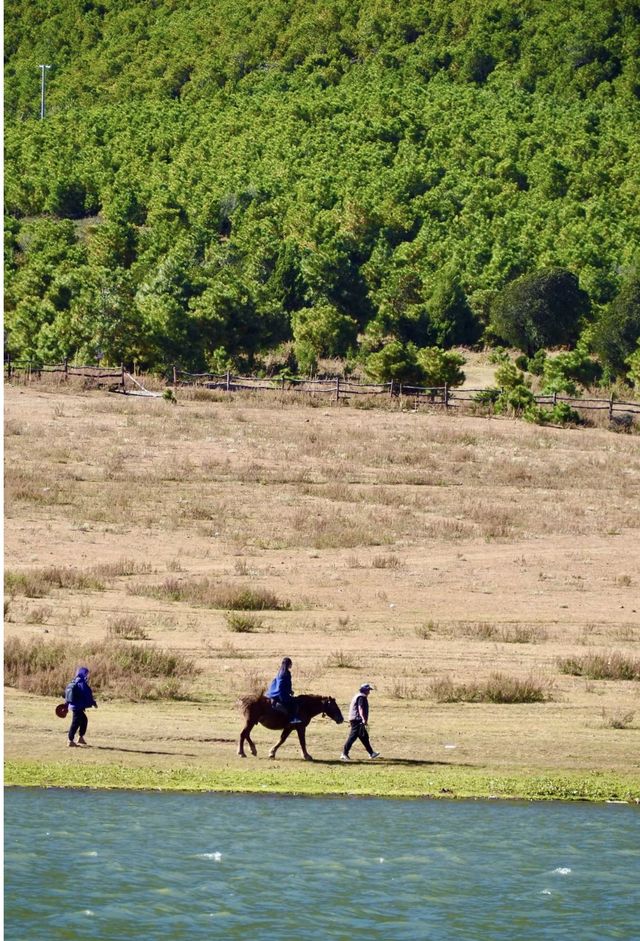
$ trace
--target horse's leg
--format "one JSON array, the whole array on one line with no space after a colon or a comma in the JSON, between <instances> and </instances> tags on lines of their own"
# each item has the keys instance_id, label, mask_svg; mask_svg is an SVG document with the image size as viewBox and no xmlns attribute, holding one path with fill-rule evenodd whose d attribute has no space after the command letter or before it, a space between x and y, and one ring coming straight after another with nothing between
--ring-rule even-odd
<instances>
[{"instance_id":1,"label":"horse's leg","mask_svg":"<svg viewBox=\"0 0 640 941\"><path fill-rule=\"evenodd\" d=\"M238 748L238 755L241 757L246 757L244 750L244 742L247 741L253 756L257 756L257 751L255 745L250 737L250 733L256 723L248 721L241 733Z\"/></svg>"},{"instance_id":2,"label":"horse's leg","mask_svg":"<svg viewBox=\"0 0 640 941\"><path fill-rule=\"evenodd\" d=\"M302 752L303 756L305 760L312 761L313 759L307 750L306 745L306 725L302 725L297 727L297 731Z\"/></svg>"},{"instance_id":3,"label":"horse's leg","mask_svg":"<svg viewBox=\"0 0 640 941\"><path fill-rule=\"evenodd\" d=\"M276 753L279 748L286 740L289 736L292 730L290 726L284 729L281 734L279 741L272 748L269 753L269 758L276 758Z\"/></svg>"}]
</instances>

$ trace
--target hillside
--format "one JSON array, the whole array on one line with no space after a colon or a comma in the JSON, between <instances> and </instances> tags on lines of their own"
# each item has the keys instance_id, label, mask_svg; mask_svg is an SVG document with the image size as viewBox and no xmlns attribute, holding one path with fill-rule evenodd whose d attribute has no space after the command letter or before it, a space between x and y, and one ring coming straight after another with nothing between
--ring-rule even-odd
<instances>
[{"instance_id":1,"label":"hillside","mask_svg":"<svg viewBox=\"0 0 640 941\"><path fill-rule=\"evenodd\" d=\"M637 264L640 178L640 4L631 0L531 0L515 5L507 0L410 0L401 4L378 0L85 0L9 0L5 5L5 198L7 346L13 356L103 358L155 367L174 361L196 368L259 364L261 353L293 340L282 352L282 365L313 367L315 356L366 356L393 339L425 348L500 339L489 328L493 301L515 278L553 267L573 273L588 296L571 340L625 290ZM40 63L49 63L46 118L40 121ZM640 332L633 326L613 371L625 373L625 357Z\"/></svg>"}]
</instances>

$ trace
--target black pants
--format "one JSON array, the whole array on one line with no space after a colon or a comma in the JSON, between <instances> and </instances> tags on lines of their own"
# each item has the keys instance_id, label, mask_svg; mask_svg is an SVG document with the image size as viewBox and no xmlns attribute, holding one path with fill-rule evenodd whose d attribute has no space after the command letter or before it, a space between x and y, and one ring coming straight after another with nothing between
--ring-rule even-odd
<instances>
[{"instance_id":1,"label":"black pants","mask_svg":"<svg viewBox=\"0 0 640 941\"><path fill-rule=\"evenodd\" d=\"M361 741L368 754L371 755L373 751L369 738L366 726L361 720L350 720L351 730L343 748L343 754L348 755L351 748L357 739Z\"/></svg>"},{"instance_id":2,"label":"black pants","mask_svg":"<svg viewBox=\"0 0 640 941\"><path fill-rule=\"evenodd\" d=\"M277 711L281 713L289 720L296 718L297 714L297 705L294 697L284 702L280 699L270 699L273 708Z\"/></svg>"},{"instance_id":3,"label":"black pants","mask_svg":"<svg viewBox=\"0 0 640 941\"><path fill-rule=\"evenodd\" d=\"M68 737L71 742L74 738L76 733L79 732L81 738L84 736L86 732L88 724L88 718L84 709L77 709L72 710L73 716L70 728L69 727Z\"/></svg>"}]
</instances>

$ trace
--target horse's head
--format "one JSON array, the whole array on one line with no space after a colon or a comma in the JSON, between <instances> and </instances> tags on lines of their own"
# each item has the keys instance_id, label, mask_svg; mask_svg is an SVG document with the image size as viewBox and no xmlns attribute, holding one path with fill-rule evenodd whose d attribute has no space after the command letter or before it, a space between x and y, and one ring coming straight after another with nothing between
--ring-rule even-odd
<instances>
[{"instance_id":1,"label":"horse's head","mask_svg":"<svg viewBox=\"0 0 640 941\"><path fill-rule=\"evenodd\" d=\"M333 697L325 697L322 702L323 710L322 714L327 716L333 720L336 724L340 724L344 722L344 719L341 711L336 701Z\"/></svg>"}]
</instances>

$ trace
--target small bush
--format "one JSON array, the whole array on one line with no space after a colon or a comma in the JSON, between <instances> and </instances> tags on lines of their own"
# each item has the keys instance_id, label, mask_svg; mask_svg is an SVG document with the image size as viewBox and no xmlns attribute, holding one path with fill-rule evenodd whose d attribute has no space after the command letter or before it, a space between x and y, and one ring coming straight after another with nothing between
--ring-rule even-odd
<instances>
[{"instance_id":1,"label":"small bush","mask_svg":"<svg viewBox=\"0 0 640 941\"><path fill-rule=\"evenodd\" d=\"M50 618L53 612L52 608L48 606L40 606L33 609L27 614L26 621L27 624L43 624Z\"/></svg>"},{"instance_id":2,"label":"small bush","mask_svg":"<svg viewBox=\"0 0 640 941\"><path fill-rule=\"evenodd\" d=\"M108 627L108 632L110 636L117 639L136 640L145 640L149 638L144 630L139 620L133 616L129 615L116 618Z\"/></svg>"},{"instance_id":3,"label":"small bush","mask_svg":"<svg viewBox=\"0 0 640 941\"><path fill-rule=\"evenodd\" d=\"M396 555L378 555L373 558L372 567L377 569L396 568L400 565L400 561Z\"/></svg>"},{"instance_id":4,"label":"small bush","mask_svg":"<svg viewBox=\"0 0 640 941\"><path fill-rule=\"evenodd\" d=\"M132 589L132 593L151 597L161 600L168 600L218 609L237 610L286 610L290 607L289 603L281 600L272 592L266 590L215 584L206 579L188 582L171 577L166 579L162 584L154 586L138 586Z\"/></svg>"},{"instance_id":5,"label":"small bush","mask_svg":"<svg viewBox=\"0 0 640 941\"><path fill-rule=\"evenodd\" d=\"M541 425L549 424L560 425L579 425L581 420L578 412L566 403L558 403L551 408L547 408L531 404L524 409L523 416L524 420L533 423Z\"/></svg>"},{"instance_id":6,"label":"small bush","mask_svg":"<svg viewBox=\"0 0 640 941\"><path fill-rule=\"evenodd\" d=\"M429 621L415 627L415 635L421 639L426 640L431 638L436 628L436 626L433 621Z\"/></svg>"},{"instance_id":7,"label":"small bush","mask_svg":"<svg viewBox=\"0 0 640 941\"><path fill-rule=\"evenodd\" d=\"M634 719L635 713L632 711L625 712L619 711L611 714L607 714L605 709L602 709L603 726L607 728L620 729L628 729L632 724Z\"/></svg>"},{"instance_id":8,"label":"small bush","mask_svg":"<svg viewBox=\"0 0 640 941\"><path fill-rule=\"evenodd\" d=\"M5 593L11 596L22 595L29 597L43 597L47 595L54 589L91 590L104 590L104 584L95 574L82 572L69 568L55 566L41 569L36 569L19 572L9 570L5 573L4 584Z\"/></svg>"},{"instance_id":9,"label":"small bush","mask_svg":"<svg viewBox=\"0 0 640 941\"><path fill-rule=\"evenodd\" d=\"M358 668L359 664L352 655L341 650L334 651L327 659L326 666L329 668L354 669Z\"/></svg>"},{"instance_id":10,"label":"small bush","mask_svg":"<svg viewBox=\"0 0 640 941\"><path fill-rule=\"evenodd\" d=\"M561 673L603 680L640 680L640 660L628 657L618 652L593 653L558 659L558 667Z\"/></svg>"},{"instance_id":11,"label":"small bush","mask_svg":"<svg viewBox=\"0 0 640 941\"><path fill-rule=\"evenodd\" d=\"M234 612L229 612L225 614L228 629L233 632L240 633L251 633L259 630L263 627L263 623L262 619L250 614L245 614Z\"/></svg>"},{"instance_id":12,"label":"small bush","mask_svg":"<svg viewBox=\"0 0 640 941\"><path fill-rule=\"evenodd\" d=\"M140 562L126 558L122 558L111 562L100 563L94 566L90 571L97 577L110 579L114 578L148 573L152 571L151 564L144 562Z\"/></svg>"},{"instance_id":13,"label":"small bush","mask_svg":"<svg viewBox=\"0 0 640 941\"><path fill-rule=\"evenodd\" d=\"M508 704L545 702L551 697L549 684L530 677L523 679L509 676L499 672L493 672L487 680L463 684L456 684L448 677L436 679L431 684L431 693L437 702L462 702Z\"/></svg>"}]
</instances>

